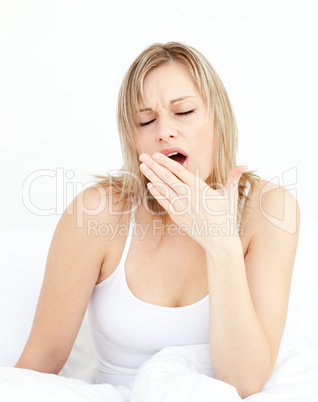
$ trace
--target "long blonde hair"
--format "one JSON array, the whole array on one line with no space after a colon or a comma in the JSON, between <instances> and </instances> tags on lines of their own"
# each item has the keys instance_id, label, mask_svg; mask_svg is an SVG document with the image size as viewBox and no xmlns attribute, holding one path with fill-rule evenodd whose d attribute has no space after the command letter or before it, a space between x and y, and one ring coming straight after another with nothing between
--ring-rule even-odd
<instances>
[{"instance_id":1,"label":"long blonde hair","mask_svg":"<svg viewBox=\"0 0 318 402\"><path fill-rule=\"evenodd\" d=\"M124 164L117 174L104 176L100 175L92 175L101 180L97 183L107 189L111 188L117 195L117 200L121 203L123 211L129 211L132 205L138 206L142 202L152 218L160 215L165 222L166 212L150 193L146 185L148 181L139 169L140 164L139 157L135 144L138 135L136 117L136 112L139 107L139 101L145 102L143 92L143 84L146 74L150 71L170 62L178 62L187 68L198 88L206 104L209 117L213 112L214 126L214 154L212 155L214 167L209 185L214 189L221 188L226 182L229 171L236 165L236 154L238 146L237 124L234 113L223 83L209 62L199 51L194 48L178 42L169 42L165 44L156 43L149 46L137 57L130 67L125 76L119 91L117 106L117 121ZM238 187L238 193L237 219L244 228L246 211L241 206L245 185L249 180L252 190L255 180L260 178L253 171L248 171L242 174Z\"/></svg>"}]
</instances>

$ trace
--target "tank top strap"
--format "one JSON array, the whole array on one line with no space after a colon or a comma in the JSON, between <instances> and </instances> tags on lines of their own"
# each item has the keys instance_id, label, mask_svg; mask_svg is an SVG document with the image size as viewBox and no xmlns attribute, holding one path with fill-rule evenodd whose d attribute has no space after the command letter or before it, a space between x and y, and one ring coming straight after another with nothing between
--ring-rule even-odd
<instances>
[{"instance_id":1,"label":"tank top strap","mask_svg":"<svg viewBox=\"0 0 318 402\"><path fill-rule=\"evenodd\" d=\"M135 210L133 205L132 209L129 228L126 241L125 244L121 259L121 262L124 262L126 259L130 246L132 239L134 229L135 217L136 207Z\"/></svg>"},{"instance_id":2,"label":"tank top strap","mask_svg":"<svg viewBox=\"0 0 318 402\"><path fill-rule=\"evenodd\" d=\"M248 180L246 183L243 193L243 196L241 200L241 205L243 209L245 202L245 201L251 185L250 181Z\"/></svg>"},{"instance_id":3,"label":"tank top strap","mask_svg":"<svg viewBox=\"0 0 318 402\"><path fill-rule=\"evenodd\" d=\"M243 193L243 197L241 199L241 206L243 210L245 202L245 201L251 185L250 181L248 180L246 183ZM241 225L241 218L238 222L238 225Z\"/></svg>"}]
</instances>

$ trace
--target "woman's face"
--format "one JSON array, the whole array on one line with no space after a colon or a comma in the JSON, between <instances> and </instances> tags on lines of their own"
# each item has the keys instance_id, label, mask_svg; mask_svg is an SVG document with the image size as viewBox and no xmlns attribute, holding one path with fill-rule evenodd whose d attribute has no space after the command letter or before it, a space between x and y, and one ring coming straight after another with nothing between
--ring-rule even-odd
<instances>
[{"instance_id":1,"label":"woman's face","mask_svg":"<svg viewBox=\"0 0 318 402\"><path fill-rule=\"evenodd\" d=\"M135 143L139 154L146 153L152 156L155 152L160 152L175 147L181 148L187 156L185 168L194 174L197 167L201 179L206 181L211 174L213 166L213 139L214 135L213 122L207 119L207 110L204 102L191 76L183 65L173 62L164 65L149 72L145 77L143 90L146 106L140 106L137 115L139 137Z\"/></svg>"}]
</instances>

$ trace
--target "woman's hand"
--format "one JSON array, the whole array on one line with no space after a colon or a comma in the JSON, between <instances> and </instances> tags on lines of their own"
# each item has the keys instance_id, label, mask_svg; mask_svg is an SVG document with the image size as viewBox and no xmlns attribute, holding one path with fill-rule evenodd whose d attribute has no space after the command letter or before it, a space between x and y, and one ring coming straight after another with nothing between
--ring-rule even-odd
<instances>
[{"instance_id":1,"label":"woman's hand","mask_svg":"<svg viewBox=\"0 0 318 402\"><path fill-rule=\"evenodd\" d=\"M152 157L144 153L138 158L143 162L139 167L149 181L148 186L149 191L158 202L168 213L172 219L179 227L179 229L184 231L206 249L211 247L212 244L222 241L224 237L234 236L238 235L237 221L238 185L240 177L248 168L245 166L236 166L229 171L227 182L220 190L214 190L203 181L197 174L193 174L186 169L179 163L160 153L155 153Z\"/></svg>"}]
</instances>

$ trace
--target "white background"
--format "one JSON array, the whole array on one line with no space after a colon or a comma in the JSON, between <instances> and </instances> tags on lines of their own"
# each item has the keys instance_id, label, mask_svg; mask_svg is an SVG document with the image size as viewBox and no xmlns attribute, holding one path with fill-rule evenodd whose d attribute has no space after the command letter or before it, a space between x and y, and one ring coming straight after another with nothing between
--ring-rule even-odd
<instances>
[{"instance_id":1,"label":"white background","mask_svg":"<svg viewBox=\"0 0 318 402\"><path fill-rule=\"evenodd\" d=\"M318 220L315 163L317 159L318 30L317 17L318 2L314 0L220 1L187 0L131 1L28 0L20 1L0 0L0 168L1 180L0 215L1 229L30 227L53 230L64 209L83 186L92 180L91 173L105 174L110 170L119 169L122 161L116 123L116 103L119 87L126 71L137 55L149 45L156 42L180 41L196 48L208 58L222 79L234 109L239 127L239 146L237 162L257 171L264 179L279 182L295 194L300 205L302 218ZM48 216L32 213L23 200L23 184L36 174L41 174L26 191L35 207L47 210Z\"/></svg>"}]
</instances>

